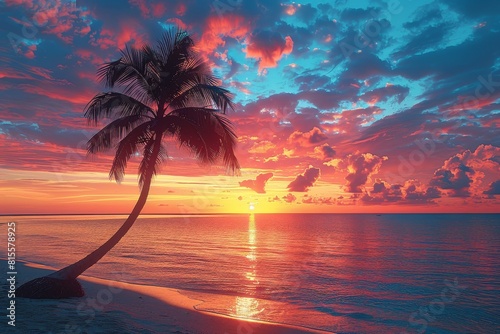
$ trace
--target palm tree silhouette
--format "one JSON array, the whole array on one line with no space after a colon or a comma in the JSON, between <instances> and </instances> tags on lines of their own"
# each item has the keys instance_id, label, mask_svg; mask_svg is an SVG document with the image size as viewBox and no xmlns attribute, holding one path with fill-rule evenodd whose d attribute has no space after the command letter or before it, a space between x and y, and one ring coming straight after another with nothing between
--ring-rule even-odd
<instances>
[{"instance_id":1,"label":"palm tree silhouette","mask_svg":"<svg viewBox=\"0 0 500 334\"><path fill-rule=\"evenodd\" d=\"M209 64L195 51L193 40L186 31L172 29L161 38L155 47L145 46L140 49L126 47L119 60L104 64L98 71L98 77L109 88L122 87L121 92L114 91L98 94L85 107L85 116L91 124L97 125L101 119L113 120L88 141L88 152L94 154L116 146L116 152L109 176L118 182L123 179L128 160L140 150L143 156L138 173L141 190L139 198L128 218L114 235L100 247L79 261L47 276L29 281L17 289L17 296L32 298L64 298L84 295L84 291L76 278L97 262L115 246L131 227L146 203L152 179L168 155L162 141L163 137L174 137L182 145L191 150L202 163L212 164L221 159L228 172L239 173L239 164L234 152L237 137L233 131L229 120L223 116L229 108L233 108L230 92L218 86L219 80L213 76Z\"/></svg>"}]
</instances>

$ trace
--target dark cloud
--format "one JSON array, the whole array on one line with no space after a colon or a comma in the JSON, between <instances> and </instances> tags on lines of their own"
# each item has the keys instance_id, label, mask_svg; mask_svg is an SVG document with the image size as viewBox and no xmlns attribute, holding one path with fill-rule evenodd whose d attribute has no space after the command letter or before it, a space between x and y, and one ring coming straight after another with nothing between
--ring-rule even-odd
<instances>
[{"instance_id":1,"label":"dark cloud","mask_svg":"<svg viewBox=\"0 0 500 334\"><path fill-rule=\"evenodd\" d=\"M430 182L430 185L438 187L445 190L451 190L454 197L466 197L470 196L469 188L472 182L472 175L474 174L474 170L471 168L462 164L461 164L452 170L446 169L439 169L435 172L433 177Z\"/></svg>"},{"instance_id":2,"label":"dark cloud","mask_svg":"<svg viewBox=\"0 0 500 334\"><path fill-rule=\"evenodd\" d=\"M472 19L485 18L490 16L494 16L500 13L500 2L493 0L485 0L481 2L481 5L479 5L473 1L465 0L444 0L443 2L447 4L450 8L456 11L466 17Z\"/></svg>"},{"instance_id":3,"label":"dark cloud","mask_svg":"<svg viewBox=\"0 0 500 334\"><path fill-rule=\"evenodd\" d=\"M435 187L427 187L420 185L420 183L413 181L408 181L404 190L405 191L405 195L404 199L410 202L419 203L432 202L432 200L441 197L441 192Z\"/></svg>"},{"instance_id":4,"label":"dark cloud","mask_svg":"<svg viewBox=\"0 0 500 334\"><path fill-rule=\"evenodd\" d=\"M415 14L413 19L403 24L403 27L411 31L413 34L418 32L424 27L428 26L433 23L442 21L443 17L442 12L440 8L426 5L420 8Z\"/></svg>"},{"instance_id":5,"label":"dark cloud","mask_svg":"<svg viewBox=\"0 0 500 334\"><path fill-rule=\"evenodd\" d=\"M320 146L316 146L314 149L314 151L321 160L326 160L331 159L336 155L336 151L330 146L326 143Z\"/></svg>"},{"instance_id":6,"label":"dark cloud","mask_svg":"<svg viewBox=\"0 0 500 334\"><path fill-rule=\"evenodd\" d=\"M340 18L344 21L363 21L371 19L378 16L380 9L378 8L372 7L368 7L370 8L349 8L342 11Z\"/></svg>"},{"instance_id":7,"label":"dark cloud","mask_svg":"<svg viewBox=\"0 0 500 334\"><path fill-rule=\"evenodd\" d=\"M377 88L367 92L360 96L360 99L370 103L382 102L386 101L392 97L394 97L398 103L402 103L403 101L409 93L409 88L398 85L386 85L388 86Z\"/></svg>"},{"instance_id":8,"label":"dark cloud","mask_svg":"<svg viewBox=\"0 0 500 334\"><path fill-rule=\"evenodd\" d=\"M415 54L419 54L434 48L440 44L445 38L449 34L451 30L455 25L451 23L441 23L441 24L425 28L425 29L417 34L413 35L411 40L401 49L393 54L397 58L403 58Z\"/></svg>"},{"instance_id":9,"label":"dark cloud","mask_svg":"<svg viewBox=\"0 0 500 334\"><path fill-rule=\"evenodd\" d=\"M489 73L500 53L500 44L492 44L491 41L498 37L496 33L488 30L484 31L481 29L474 31L474 38L470 38L460 44L415 55L406 58L399 62L395 69L396 73L411 79L420 79L428 76L432 76L436 79L448 79L467 74L471 77L468 82L461 81L461 85L468 85L472 82L476 81L478 75ZM480 64L474 68L471 74L471 64ZM480 54L477 50L489 50Z\"/></svg>"},{"instance_id":10,"label":"dark cloud","mask_svg":"<svg viewBox=\"0 0 500 334\"><path fill-rule=\"evenodd\" d=\"M379 180L373 184L373 189L370 193L366 192L360 199L366 204L380 204L384 203L405 204L435 204L434 199L442 197L440 191L435 187L428 187L415 180L406 181L404 185L396 184L391 185Z\"/></svg>"},{"instance_id":11,"label":"dark cloud","mask_svg":"<svg viewBox=\"0 0 500 334\"><path fill-rule=\"evenodd\" d=\"M246 187L251 189L258 193L265 193L265 186L268 180L273 177L273 173L265 173L263 174L259 174L256 178L255 180L245 180L239 183L240 187Z\"/></svg>"},{"instance_id":12,"label":"dark cloud","mask_svg":"<svg viewBox=\"0 0 500 334\"><path fill-rule=\"evenodd\" d=\"M385 191L386 189L385 183L381 181L377 181L379 182L375 182L373 186L373 190L372 193L381 193Z\"/></svg>"},{"instance_id":13,"label":"dark cloud","mask_svg":"<svg viewBox=\"0 0 500 334\"><path fill-rule=\"evenodd\" d=\"M331 79L330 77L323 75L318 75L306 74L308 75L299 76L295 78L295 82L299 85L299 88L301 91L322 88L327 84L330 83Z\"/></svg>"},{"instance_id":14,"label":"dark cloud","mask_svg":"<svg viewBox=\"0 0 500 334\"><path fill-rule=\"evenodd\" d=\"M312 187L320 175L320 169L311 166L306 169L304 173L297 175L296 179L290 183L287 187L290 191L299 192L307 192L310 187Z\"/></svg>"},{"instance_id":15,"label":"dark cloud","mask_svg":"<svg viewBox=\"0 0 500 334\"><path fill-rule=\"evenodd\" d=\"M346 189L347 192L356 193L362 192L362 188L366 183L369 177L374 174L377 174L381 166L383 161L386 160L386 157L380 157L376 155L369 153L357 153L348 156L344 161L344 165L346 163L348 170L352 171L344 178L347 180Z\"/></svg>"},{"instance_id":16,"label":"dark cloud","mask_svg":"<svg viewBox=\"0 0 500 334\"><path fill-rule=\"evenodd\" d=\"M259 31L252 35L246 49L246 53L247 57L254 58L259 61L259 70L271 67L276 67L278 62L282 57L283 55L290 54L293 49L293 39L289 36L283 37L278 33L273 31L263 30L264 31Z\"/></svg>"},{"instance_id":17,"label":"dark cloud","mask_svg":"<svg viewBox=\"0 0 500 334\"><path fill-rule=\"evenodd\" d=\"M483 192L483 194L492 195L500 195L500 180L498 180L491 183L490 184L487 190Z\"/></svg>"},{"instance_id":18,"label":"dark cloud","mask_svg":"<svg viewBox=\"0 0 500 334\"><path fill-rule=\"evenodd\" d=\"M381 59L376 55L372 53L368 52L364 52L360 53L354 53L351 57L351 61L348 63L347 70L343 72L341 77L345 79L364 80L376 76L391 76L396 75L392 72L392 68L389 62Z\"/></svg>"},{"instance_id":19,"label":"dark cloud","mask_svg":"<svg viewBox=\"0 0 500 334\"><path fill-rule=\"evenodd\" d=\"M443 190L447 191L450 197L469 197L473 195L478 195L478 188L486 174L487 173L498 173L500 170L500 164L495 159L500 153L500 148L490 145L480 145L474 151L468 150L456 154L445 161L442 167L436 170L429 184Z\"/></svg>"}]
</instances>

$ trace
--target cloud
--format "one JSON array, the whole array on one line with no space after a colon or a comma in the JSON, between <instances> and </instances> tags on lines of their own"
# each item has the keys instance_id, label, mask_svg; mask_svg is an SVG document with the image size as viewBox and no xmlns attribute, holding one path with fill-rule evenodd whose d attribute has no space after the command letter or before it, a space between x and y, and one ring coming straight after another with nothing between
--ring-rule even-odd
<instances>
[{"instance_id":1,"label":"cloud","mask_svg":"<svg viewBox=\"0 0 500 334\"><path fill-rule=\"evenodd\" d=\"M335 204L336 200L334 198L330 197L324 197L320 196L316 197L305 194L302 199L302 203L307 204L327 205L330 205Z\"/></svg>"},{"instance_id":2,"label":"cloud","mask_svg":"<svg viewBox=\"0 0 500 334\"><path fill-rule=\"evenodd\" d=\"M268 180L273 177L273 173L265 173L263 174L259 174L256 178L255 180L245 180L239 183L240 186L249 188L253 190L258 193L265 193L265 186Z\"/></svg>"},{"instance_id":3,"label":"cloud","mask_svg":"<svg viewBox=\"0 0 500 334\"><path fill-rule=\"evenodd\" d=\"M223 16L209 16L203 30L204 31L199 41L197 42L196 47L204 53L211 54L220 47L225 47L227 38L231 38L239 40L243 40L249 33L250 29L250 23L243 16L233 15L227 15Z\"/></svg>"},{"instance_id":4,"label":"cloud","mask_svg":"<svg viewBox=\"0 0 500 334\"><path fill-rule=\"evenodd\" d=\"M313 129L307 132L294 131L288 138L288 143L295 143L301 146L313 146L324 141L328 139L328 138L319 128L315 127Z\"/></svg>"},{"instance_id":5,"label":"cloud","mask_svg":"<svg viewBox=\"0 0 500 334\"><path fill-rule=\"evenodd\" d=\"M386 189L385 183L379 180L373 184L373 189L372 193L380 193L384 192L387 188Z\"/></svg>"},{"instance_id":6,"label":"cloud","mask_svg":"<svg viewBox=\"0 0 500 334\"><path fill-rule=\"evenodd\" d=\"M268 202L280 202L281 200L276 194L275 196L271 198L272 197L268 198Z\"/></svg>"},{"instance_id":7,"label":"cloud","mask_svg":"<svg viewBox=\"0 0 500 334\"><path fill-rule=\"evenodd\" d=\"M115 48L124 49L126 45L131 46L135 48L139 48L148 42L144 28L139 22L132 20L128 20L127 22L122 24L116 31L107 28L103 28L100 32L99 37L91 45L98 46L102 49Z\"/></svg>"},{"instance_id":8,"label":"cloud","mask_svg":"<svg viewBox=\"0 0 500 334\"><path fill-rule=\"evenodd\" d=\"M261 141L259 142L255 142L252 146L248 151L248 153L257 154L262 154L267 152L276 148L276 145L269 141Z\"/></svg>"},{"instance_id":9,"label":"cloud","mask_svg":"<svg viewBox=\"0 0 500 334\"><path fill-rule=\"evenodd\" d=\"M153 17L157 18L162 16L165 13L166 9L165 4L161 2L155 3L157 2L151 2L144 0L129 0L129 4L130 3L138 7L141 12L142 16L146 18L149 17Z\"/></svg>"},{"instance_id":10,"label":"cloud","mask_svg":"<svg viewBox=\"0 0 500 334\"><path fill-rule=\"evenodd\" d=\"M417 180L407 180L404 185L396 184L390 185L383 181L378 180L374 183L372 192L366 192L360 199L366 204L380 204L384 203L403 204L435 204L434 199L441 197L441 192L435 187L429 187L421 183Z\"/></svg>"},{"instance_id":11,"label":"cloud","mask_svg":"<svg viewBox=\"0 0 500 334\"><path fill-rule=\"evenodd\" d=\"M288 203L293 203L297 198L292 193L288 193L287 195L282 197L283 200Z\"/></svg>"},{"instance_id":12,"label":"cloud","mask_svg":"<svg viewBox=\"0 0 500 334\"><path fill-rule=\"evenodd\" d=\"M473 169L463 164L457 164L459 165L450 169L441 168L436 171L430 183L433 186L435 186L445 190L451 190L451 195L455 197L466 197L470 196L469 188L472 181L472 175L475 173Z\"/></svg>"},{"instance_id":13,"label":"cloud","mask_svg":"<svg viewBox=\"0 0 500 334\"><path fill-rule=\"evenodd\" d=\"M483 194L492 195L490 196L496 195L500 195L500 180L498 180L493 182L489 185L488 189L483 192Z\"/></svg>"},{"instance_id":14,"label":"cloud","mask_svg":"<svg viewBox=\"0 0 500 334\"><path fill-rule=\"evenodd\" d=\"M259 72L266 68L276 67L279 61L283 56L291 53L293 49L293 41L291 37L287 35L284 39L279 33L273 31L263 30L265 31L260 31L252 35L249 39L248 44L245 50L247 58L256 58L259 62Z\"/></svg>"},{"instance_id":15,"label":"cloud","mask_svg":"<svg viewBox=\"0 0 500 334\"><path fill-rule=\"evenodd\" d=\"M500 148L492 145L479 145L473 152L469 150L464 151L453 156L445 161L442 167L436 170L430 182L431 185L447 191L448 194L453 197L469 197L475 194L477 195L480 193L479 188L486 173L498 173L500 170L500 162L498 158L500 155Z\"/></svg>"},{"instance_id":16,"label":"cloud","mask_svg":"<svg viewBox=\"0 0 500 334\"><path fill-rule=\"evenodd\" d=\"M320 176L320 169L311 166L306 169L304 173L297 175L296 179L290 183L287 187L290 191L301 192L307 192L309 188L313 186L313 185Z\"/></svg>"},{"instance_id":17,"label":"cloud","mask_svg":"<svg viewBox=\"0 0 500 334\"><path fill-rule=\"evenodd\" d=\"M427 202L432 202L432 200L441 197L441 192L437 188L432 186L428 187L415 180L410 180L405 183L404 190L405 195L404 198L405 200L416 203Z\"/></svg>"},{"instance_id":18,"label":"cloud","mask_svg":"<svg viewBox=\"0 0 500 334\"><path fill-rule=\"evenodd\" d=\"M383 161L388 159L385 157L380 157L376 155L369 153L356 153L347 156L344 160L344 164L347 164L347 169L349 170L349 174L344 178L347 180L346 189L347 192L356 193L362 192L362 188L366 183L370 176L378 173Z\"/></svg>"},{"instance_id":19,"label":"cloud","mask_svg":"<svg viewBox=\"0 0 500 334\"><path fill-rule=\"evenodd\" d=\"M91 30L90 26L92 21L92 17L91 13L81 7L77 6L71 1L16 1L8 1L4 4L8 6L18 6L22 5L27 11L24 18L20 21L14 18L10 18L26 28L25 37L38 33L38 27L43 28L43 33L49 35L55 35L61 40L66 43L72 43L75 36L86 36ZM35 54L26 55L29 58L33 58ZM32 50L36 52L36 45ZM29 37L28 40L33 38ZM25 18L30 17L30 19Z\"/></svg>"},{"instance_id":20,"label":"cloud","mask_svg":"<svg viewBox=\"0 0 500 334\"><path fill-rule=\"evenodd\" d=\"M335 156L336 152L333 148L326 143L320 146L316 146L314 149L315 156L322 160L332 159Z\"/></svg>"}]
</instances>

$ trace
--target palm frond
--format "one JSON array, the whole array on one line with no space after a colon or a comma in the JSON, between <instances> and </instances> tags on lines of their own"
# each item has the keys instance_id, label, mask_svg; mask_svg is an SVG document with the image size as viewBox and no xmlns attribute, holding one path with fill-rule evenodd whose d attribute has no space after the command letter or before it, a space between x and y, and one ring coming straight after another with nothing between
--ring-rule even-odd
<instances>
[{"instance_id":1,"label":"palm frond","mask_svg":"<svg viewBox=\"0 0 500 334\"><path fill-rule=\"evenodd\" d=\"M132 155L138 151L138 147L145 144L149 141L153 134L149 131L153 122L147 122L140 125L129 132L127 136L120 141L117 146L117 150L112 165L109 175L110 179L113 179L120 183L123 178L124 174L128 161Z\"/></svg>"},{"instance_id":2,"label":"palm frond","mask_svg":"<svg viewBox=\"0 0 500 334\"><path fill-rule=\"evenodd\" d=\"M155 100L150 96L150 83L148 69L150 60L146 53L134 48L127 47L122 51L122 56L119 60L107 63L100 67L97 73L98 79L105 84L106 87L113 88L116 86L120 86L125 87L125 94L130 95L139 100L145 103Z\"/></svg>"},{"instance_id":3,"label":"palm frond","mask_svg":"<svg viewBox=\"0 0 500 334\"><path fill-rule=\"evenodd\" d=\"M194 42L190 36L186 31L179 29L171 29L166 32L158 42L157 49L162 61L167 67L178 70L180 67L190 56Z\"/></svg>"},{"instance_id":4,"label":"palm frond","mask_svg":"<svg viewBox=\"0 0 500 334\"><path fill-rule=\"evenodd\" d=\"M101 93L95 96L85 108L85 116L91 124L96 124L107 117L113 121L92 137L88 144L88 153L95 153L116 146L116 153L109 174L110 178L120 182L123 178L128 161L138 150L142 150L143 158L139 166L139 183L141 187L146 183L146 179L157 173L161 164L167 159L167 152L161 144L163 135L173 136L179 143L192 151L201 163L211 164L220 161L225 165L229 172L238 173L240 167L234 152L237 138L228 119L223 116L229 108L234 109L231 92L219 86L221 82L213 75L209 65L193 48L194 42L186 31L172 29L163 36L154 47L147 46L137 49L128 47L123 50L120 59L103 65L98 71L98 77L109 88L120 87L120 92Z\"/></svg>"},{"instance_id":5,"label":"palm frond","mask_svg":"<svg viewBox=\"0 0 500 334\"><path fill-rule=\"evenodd\" d=\"M221 159L224 165L230 173L238 173L240 168L237 159L234 154L234 150L237 138L232 128L229 120L222 115L216 110L208 108L203 108L189 107L175 110L171 112L161 120L160 126L162 131L169 135L174 136L179 142L181 146L184 146L191 150L199 161L204 164L212 164Z\"/></svg>"},{"instance_id":6,"label":"palm frond","mask_svg":"<svg viewBox=\"0 0 500 334\"><path fill-rule=\"evenodd\" d=\"M104 118L111 118L135 115L141 115L143 116L148 115L153 116L154 112L151 108L139 101L125 94L114 92L110 92L106 93L101 93L94 96L90 102L85 106L84 115L88 120L90 124L97 125L98 121Z\"/></svg>"},{"instance_id":7,"label":"palm frond","mask_svg":"<svg viewBox=\"0 0 500 334\"><path fill-rule=\"evenodd\" d=\"M197 106L207 106L219 110L223 113L226 113L229 108L234 110L234 106L232 102L232 94L226 89L213 85L196 83L191 85L191 87L185 90L170 102L170 107L174 109Z\"/></svg>"},{"instance_id":8,"label":"palm frond","mask_svg":"<svg viewBox=\"0 0 500 334\"><path fill-rule=\"evenodd\" d=\"M108 149L115 145L119 141L125 137L130 131L138 125L145 122L144 118L140 115L130 115L117 119L110 123L98 132L88 141L87 145L87 149L89 154L94 154Z\"/></svg>"}]
</instances>

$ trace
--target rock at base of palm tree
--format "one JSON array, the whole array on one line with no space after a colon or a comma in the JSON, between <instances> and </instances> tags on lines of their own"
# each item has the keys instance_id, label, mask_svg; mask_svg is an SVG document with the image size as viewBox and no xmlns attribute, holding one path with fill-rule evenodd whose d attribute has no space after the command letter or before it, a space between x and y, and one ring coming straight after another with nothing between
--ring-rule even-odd
<instances>
[{"instance_id":1,"label":"rock at base of palm tree","mask_svg":"<svg viewBox=\"0 0 500 334\"><path fill-rule=\"evenodd\" d=\"M16 296L20 297L38 299L55 299L77 297L81 297L85 295L84 291L78 280L74 279L60 279L44 276L46 277L37 278L22 285L16 290Z\"/></svg>"}]
</instances>

